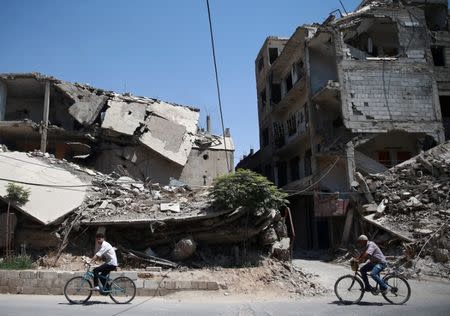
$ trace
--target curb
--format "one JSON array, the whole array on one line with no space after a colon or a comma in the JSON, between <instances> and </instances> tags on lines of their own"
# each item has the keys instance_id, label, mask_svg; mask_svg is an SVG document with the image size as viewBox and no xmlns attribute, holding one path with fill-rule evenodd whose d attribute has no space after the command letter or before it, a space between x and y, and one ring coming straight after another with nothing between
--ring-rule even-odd
<instances>
[{"instance_id":1,"label":"curb","mask_svg":"<svg viewBox=\"0 0 450 316\"><path fill-rule=\"evenodd\" d=\"M31 270L0 270L0 294L25 294L48 295L63 295L64 286L69 279L75 276L82 276L84 272L53 271ZM159 273L143 273L144 278L138 277L141 273L134 271L122 271L118 272L111 272L109 276L113 279L119 276L124 276L128 277L134 281L136 286L136 296L162 296L179 291L213 291L219 289L219 283L214 281L195 281L173 280L166 278Z\"/></svg>"}]
</instances>

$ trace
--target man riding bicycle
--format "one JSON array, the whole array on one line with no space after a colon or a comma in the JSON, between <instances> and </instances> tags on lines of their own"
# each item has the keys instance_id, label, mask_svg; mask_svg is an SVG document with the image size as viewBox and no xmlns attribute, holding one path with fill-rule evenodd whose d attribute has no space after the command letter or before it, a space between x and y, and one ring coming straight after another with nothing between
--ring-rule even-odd
<instances>
[{"instance_id":1,"label":"man riding bicycle","mask_svg":"<svg viewBox=\"0 0 450 316\"><path fill-rule=\"evenodd\" d=\"M96 254L92 257L91 262L95 262L98 258L99 259L103 257L105 259L105 263L93 269L94 279L94 289L100 290L98 285L99 275L105 277L112 271L116 270L118 265L115 249L111 245L111 244L105 241L103 233L97 233L96 236L96 249L95 247Z\"/></svg>"},{"instance_id":2,"label":"man riding bicycle","mask_svg":"<svg viewBox=\"0 0 450 316\"><path fill-rule=\"evenodd\" d=\"M365 291L373 292L374 290L369 283L367 273L371 271L370 275L378 284L381 292L384 293L386 292L388 287L385 283L380 277L380 272L386 268L387 264L386 259L384 255L378 246L373 241L369 241L367 235L360 235L357 240L357 244L362 247L364 247L364 251L360 255L353 259L361 263L365 263L369 258L369 262L364 265L360 270L365 287Z\"/></svg>"}]
</instances>

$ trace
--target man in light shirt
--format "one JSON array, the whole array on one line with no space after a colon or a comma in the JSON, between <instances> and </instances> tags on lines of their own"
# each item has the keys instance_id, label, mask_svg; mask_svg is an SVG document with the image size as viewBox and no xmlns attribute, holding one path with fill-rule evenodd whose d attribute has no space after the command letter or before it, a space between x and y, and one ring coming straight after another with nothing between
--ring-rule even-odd
<instances>
[{"instance_id":1,"label":"man in light shirt","mask_svg":"<svg viewBox=\"0 0 450 316\"><path fill-rule=\"evenodd\" d=\"M372 278L378 283L380 290L383 294L387 290L387 286L385 282L380 278L380 272L386 268L387 264L386 259L384 255L378 246L373 241L369 241L367 235L360 235L357 240L357 244L365 248L359 257L355 258L359 263L365 263L369 258L369 262L364 265L360 270L364 283L365 287L365 291L369 291L373 292L374 290L370 285L368 279L367 273L371 270L370 274Z\"/></svg>"},{"instance_id":2,"label":"man in light shirt","mask_svg":"<svg viewBox=\"0 0 450 316\"><path fill-rule=\"evenodd\" d=\"M111 244L105 241L103 233L96 233L96 254L92 257L91 262L94 262L100 258L104 258L105 262L101 265L93 269L94 277L94 289L100 290L98 283L99 275L106 277L110 272L116 270L118 265L117 259L114 247L111 246Z\"/></svg>"}]
</instances>

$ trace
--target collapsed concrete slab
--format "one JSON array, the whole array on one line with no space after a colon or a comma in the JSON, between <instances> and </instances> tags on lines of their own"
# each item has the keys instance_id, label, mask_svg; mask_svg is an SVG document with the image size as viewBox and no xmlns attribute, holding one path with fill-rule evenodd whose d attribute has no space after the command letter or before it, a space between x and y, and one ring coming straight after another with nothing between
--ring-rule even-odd
<instances>
[{"instance_id":1,"label":"collapsed concrete slab","mask_svg":"<svg viewBox=\"0 0 450 316\"><path fill-rule=\"evenodd\" d=\"M197 141L201 133L198 126L199 109L150 98L116 93L92 87L86 84L71 83L37 73L25 73L23 74L0 74L0 142L15 151L27 151L40 148L45 142L47 151L59 158L74 161L93 167L104 173L115 172L144 180L150 178L156 182L167 184L170 178L176 178L193 185L209 185L215 177L230 172L233 165L233 155L234 149L229 133L225 139L209 134L215 140L198 148ZM44 99L46 95L50 98L48 121L44 123ZM42 141L45 128L47 141ZM44 92L48 83L50 87L48 92ZM22 142L25 137L27 142Z\"/></svg>"},{"instance_id":2,"label":"collapsed concrete slab","mask_svg":"<svg viewBox=\"0 0 450 316\"><path fill-rule=\"evenodd\" d=\"M7 193L6 188L9 182L15 183L22 186L30 191L29 201L24 205L20 207L22 211L43 224L49 224L56 221L80 206L83 202L86 195L86 189L87 183L83 182L77 177L66 170L62 169L20 152L2 152L0 155L0 173L2 178L0 182L0 195L4 197Z\"/></svg>"},{"instance_id":3,"label":"collapsed concrete slab","mask_svg":"<svg viewBox=\"0 0 450 316\"><path fill-rule=\"evenodd\" d=\"M65 82L55 84L56 88L57 87L73 100L75 101L69 108L69 112L80 124L84 124L88 125L92 124L99 114L102 109L108 98L108 97L101 93L94 93L86 87L81 86L72 84Z\"/></svg>"}]
</instances>

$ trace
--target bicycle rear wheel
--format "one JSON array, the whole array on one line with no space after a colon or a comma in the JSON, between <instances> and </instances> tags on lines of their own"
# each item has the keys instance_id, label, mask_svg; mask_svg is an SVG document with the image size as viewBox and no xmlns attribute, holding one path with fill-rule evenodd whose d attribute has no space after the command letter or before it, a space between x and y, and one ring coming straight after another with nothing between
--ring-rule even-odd
<instances>
[{"instance_id":1,"label":"bicycle rear wheel","mask_svg":"<svg viewBox=\"0 0 450 316\"><path fill-rule=\"evenodd\" d=\"M66 284L64 288L64 294L67 300L72 304L82 304L88 301L92 294L92 285L90 281L80 276L78 276L69 280Z\"/></svg>"},{"instance_id":2,"label":"bicycle rear wheel","mask_svg":"<svg viewBox=\"0 0 450 316\"><path fill-rule=\"evenodd\" d=\"M354 304L359 303L362 298L364 294L363 286L362 282L358 278L353 275L344 275L337 280L334 286L334 291L336 295L341 302L345 304Z\"/></svg>"},{"instance_id":3,"label":"bicycle rear wheel","mask_svg":"<svg viewBox=\"0 0 450 316\"><path fill-rule=\"evenodd\" d=\"M111 282L110 295L111 298L115 303L122 304L130 303L129 302L134 299L136 292L136 287L134 282L130 278L121 276L123 277L117 277Z\"/></svg>"},{"instance_id":4,"label":"bicycle rear wheel","mask_svg":"<svg viewBox=\"0 0 450 316\"><path fill-rule=\"evenodd\" d=\"M393 304L400 305L405 303L409 300L411 293L411 289L409 284L406 279L401 276L391 274L386 276L383 280L387 285L388 283L388 288L386 293L382 293L383 297L389 302Z\"/></svg>"}]
</instances>

